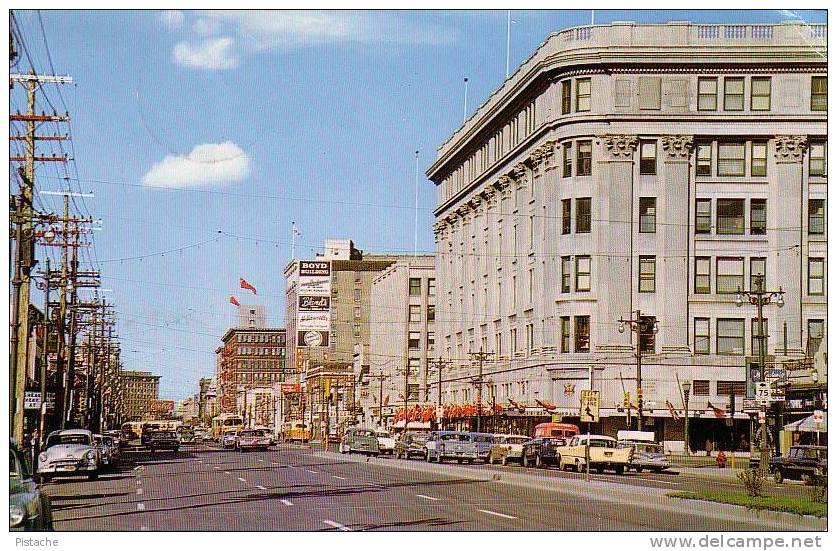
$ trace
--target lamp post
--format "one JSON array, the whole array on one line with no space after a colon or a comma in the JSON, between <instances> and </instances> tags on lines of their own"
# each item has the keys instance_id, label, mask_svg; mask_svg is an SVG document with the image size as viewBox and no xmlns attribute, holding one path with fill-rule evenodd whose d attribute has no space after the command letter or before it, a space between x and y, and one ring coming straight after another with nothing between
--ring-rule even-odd
<instances>
[{"instance_id":1,"label":"lamp post","mask_svg":"<svg viewBox=\"0 0 837 551\"><path fill-rule=\"evenodd\" d=\"M764 276L754 276L755 290L746 291L738 290L735 297L735 303L737 307L742 307L745 297L753 305L757 306L757 321L758 329L760 381L765 381L765 344L763 307L771 302L776 297L776 303L779 308L784 306L783 292L781 286L778 291L764 291ZM763 474L767 472L769 460L769 452L767 446L767 429L766 406L763 402L760 409L764 412L764 421L760 428L760 459L759 468Z\"/></svg>"},{"instance_id":2,"label":"lamp post","mask_svg":"<svg viewBox=\"0 0 837 551\"><path fill-rule=\"evenodd\" d=\"M631 331L637 333L637 342L635 352L636 362L636 392L637 398L638 430L643 430L643 405L642 382L641 341L641 336L649 333L656 334L658 331L658 324L657 320L643 319L640 309L635 311L636 318L626 319L620 318L618 332L624 333L626 325L630 327Z\"/></svg>"},{"instance_id":3,"label":"lamp post","mask_svg":"<svg viewBox=\"0 0 837 551\"><path fill-rule=\"evenodd\" d=\"M683 395L684 405L684 450L686 455L690 456L689 437L689 410L688 406L689 402L689 396L691 388L691 382L685 381L681 383Z\"/></svg>"}]
</instances>

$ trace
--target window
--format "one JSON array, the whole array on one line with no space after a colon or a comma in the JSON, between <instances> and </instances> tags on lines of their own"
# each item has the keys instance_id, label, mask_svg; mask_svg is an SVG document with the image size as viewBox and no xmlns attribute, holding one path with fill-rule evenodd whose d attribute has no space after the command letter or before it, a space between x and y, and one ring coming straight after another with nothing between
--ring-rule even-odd
<instances>
[{"instance_id":1,"label":"window","mask_svg":"<svg viewBox=\"0 0 837 551\"><path fill-rule=\"evenodd\" d=\"M710 318L694 318L694 354L710 354ZM695 380L695 390L697 387ZM696 389L694 394L697 394Z\"/></svg>"},{"instance_id":2,"label":"window","mask_svg":"<svg viewBox=\"0 0 837 551\"><path fill-rule=\"evenodd\" d=\"M578 176L589 176L592 172L592 141L578 141L578 148L576 174Z\"/></svg>"},{"instance_id":3,"label":"window","mask_svg":"<svg viewBox=\"0 0 837 551\"><path fill-rule=\"evenodd\" d=\"M754 177L767 175L767 144L763 143L753 142L751 146L751 175Z\"/></svg>"},{"instance_id":4,"label":"window","mask_svg":"<svg viewBox=\"0 0 837 551\"><path fill-rule=\"evenodd\" d=\"M639 228L640 233L656 233L656 197L641 197L639 200L639 209L640 213Z\"/></svg>"},{"instance_id":5,"label":"window","mask_svg":"<svg viewBox=\"0 0 837 551\"><path fill-rule=\"evenodd\" d=\"M421 335L421 331L410 331L408 334L408 348L411 350L418 350L420 346Z\"/></svg>"},{"instance_id":6,"label":"window","mask_svg":"<svg viewBox=\"0 0 837 551\"><path fill-rule=\"evenodd\" d=\"M571 111L571 80L566 80L561 83L561 110L562 114L569 114Z\"/></svg>"},{"instance_id":7,"label":"window","mask_svg":"<svg viewBox=\"0 0 837 551\"><path fill-rule=\"evenodd\" d=\"M745 176L745 143L719 143L718 148L718 176Z\"/></svg>"},{"instance_id":8,"label":"window","mask_svg":"<svg viewBox=\"0 0 837 551\"><path fill-rule=\"evenodd\" d=\"M656 260L655 256L639 256L639 293L646 293L655 292L656 268Z\"/></svg>"},{"instance_id":9,"label":"window","mask_svg":"<svg viewBox=\"0 0 837 551\"><path fill-rule=\"evenodd\" d=\"M724 319L722 318L717 320L717 353L720 355L744 355L744 319Z\"/></svg>"},{"instance_id":10,"label":"window","mask_svg":"<svg viewBox=\"0 0 837 551\"><path fill-rule=\"evenodd\" d=\"M563 168L562 177L572 177L572 142L566 142L563 147Z\"/></svg>"},{"instance_id":11,"label":"window","mask_svg":"<svg viewBox=\"0 0 837 551\"><path fill-rule=\"evenodd\" d=\"M717 89L718 87L717 78L698 78L698 110L703 111L717 111Z\"/></svg>"},{"instance_id":12,"label":"window","mask_svg":"<svg viewBox=\"0 0 837 551\"><path fill-rule=\"evenodd\" d=\"M435 278L432 278L428 279L428 295L431 296L435 296L436 292L436 285ZM487 251L487 246L486 249Z\"/></svg>"},{"instance_id":13,"label":"window","mask_svg":"<svg viewBox=\"0 0 837 551\"><path fill-rule=\"evenodd\" d=\"M695 230L695 234L707 234L711 233L712 222L711 209L711 199L696 199L696 204L695 213L696 211Z\"/></svg>"},{"instance_id":14,"label":"window","mask_svg":"<svg viewBox=\"0 0 837 551\"><path fill-rule=\"evenodd\" d=\"M575 316L575 352L590 352L590 316Z\"/></svg>"},{"instance_id":15,"label":"window","mask_svg":"<svg viewBox=\"0 0 837 551\"><path fill-rule=\"evenodd\" d=\"M409 322L413 323L421 321L421 305L409 305Z\"/></svg>"},{"instance_id":16,"label":"window","mask_svg":"<svg viewBox=\"0 0 837 551\"><path fill-rule=\"evenodd\" d=\"M591 228L591 198L580 198L576 200L576 233L589 233Z\"/></svg>"},{"instance_id":17,"label":"window","mask_svg":"<svg viewBox=\"0 0 837 551\"><path fill-rule=\"evenodd\" d=\"M809 258L808 269L808 295L824 295L824 258Z\"/></svg>"},{"instance_id":18,"label":"window","mask_svg":"<svg viewBox=\"0 0 837 551\"><path fill-rule=\"evenodd\" d=\"M652 142L642 142L640 149L640 174L648 175L652 175L656 174L657 146L656 140Z\"/></svg>"},{"instance_id":19,"label":"window","mask_svg":"<svg viewBox=\"0 0 837 551\"><path fill-rule=\"evenodd\" d=\"M746 396L746 381L727 381L719 380L716 385L717 395L720 396L727 397L731 395L738 396Z\"/></svg>"},{"instance_id":20,"label":"window","mask_svg":"<svg viewBox=\"0 0 837 551\"><path fill-rule=\"evenodd\" d=\"M582 79L576 79L576 112L590 111L591 107L591 80L587 77Z\"/></svg>"},{"instance_id":21,"label":"window","mask_svg":"<svg viewBox=\"0 0 837 551\"><path fill-rule=\"evenodd\" d=\"M358 307L354 307L353 311L354 317L355 319L359 319L361 316L361 307L357 306Z\"/></svg>"},{"instance_id":22,"label":"window","mask_svg":"<svg viewBox=\"0 0 837 551\"><path fill-rule=\"evenodd\" d=\"M824 212L825 206L825 200L821 199L809 199L808 204L808 231L809 235L825 235L825 216Z\"/></svg>"},{"instance_id":23,"label":"window","mask_svg":"<svg viewBox=\"0 0 837 551\"><path fill-rule=\"evenodd\" d=\"M826 176L826 144L823 142L815 142L810 144L809 155L809 176Z\"/></svg>"},{"instance_id":24,"label":"window","mask_svg":"<svg viewBox=\"0 0 837 551\"><path fill-rule=\"evenodd\" d=\"M510 331L510 345L511 355L514 356L517 352L517 329L513 327Z\"/></svg>"},{"instance_id":25,"label":"window","mask_svg":"<svg viewBox=\"0 0 837 551\"><path fill-rule=\"evenodd\" d=\"M722 294L729 294L734 293L743 288L744 282L744 262L743 258L717 257L716 274L716 292Z\"/></svg>"},{"instance_id":26,"label":"window","mask_svg":"<svg viewBox=\"0 0 837 551\"><path fill-rule=\"evenodd\" d=\"M711 257L695 257L695 273L694 290L695 294L706 294L711 293Z\"/></svg>"},{"instance_id":27,"label":"window","mask_svg":"<svg viewBox=\"0 0 837 551\"><path fill-rule=\"evenodd\" d=\"M696 147L696 155L697 159L696 172L697 176L711 176L712 154L712 144L698 144Z\"/></svg>"},{"instance_id":28,"label":"window","mask_svg":"<svg viewBox=\"0 0 837 551\"><path fill-rule=\"evenodd\" d=\"M710 396L710 380L693 380L693 396Z\"/></svg>"},{"instance_id":29,"label":"window","mask_svg":"<svg viewBox=\"0 0 837 551\"><path fill-rule=\"evenodd\" d=\"M750 260L750 290L762 290L766 288L766 258L762 257L752 257Z\"/></svg>"},{"instance_id":30,"label":"window","mask_svg":"<svg viewBox=\"0 0 837 551\"><path fill-rule=\"evenodd\" d=\"M766 199L751 199L750 204L750 235L766 235L766 230L767 217L766 208Z\"/></svg>"},{"instance_id":31,"label":"window","mask_svg":"<svg viewBox=\"0 0 837 551\"><path fill-rule=\"evenodd\" d=\"M809 319L807 325L808 332L807 353L808 356L812 356L817 352L824 337L824 320L816 319Z\"/></svg>"},{"instance_id":32,"label":"window","mask_svg":"<svg viewBox=\"0 0 837 551\"><path fill-rule=\"evenodd\" d=\"M751 104L750 109L753 111L769 111L771 107L771 77L753 77L751 80Z\"/></svg>"},{"instance_id":33,"label":"window","mask_svg":"<svg viewBox=\"0 0 837 551\"><path fill-rule=\"evenodd\" d=\"M717 204L717 219L716 228L719 235L736 235L744 234L744 199L718 199Z\"/></svg>"},{"instance_id":34,"label":"window","mask_svg":"<svg viewBox=\"0 0 837 551\"><path fill-rule=\"evenodd\" d=\"M427 320L430 321L435 321L435 305L433 304L428 304L427 309Z\"/></svg>"},{"instance_id":35,"label":"window","mask_svg":"<svg viewBox=\"0 0 837 551\"><path fill-rule=\"evenodd\" d=\"M561 293L567 293L571 292L571 256L563 256L562 259L561 282Z\"/></svg>"},{"instance_id":36,"label":"window","mask_svg":"<svg viewBox=\"0 0 837 551\"><path fill-rule=\"evenodd\" d=\"M361 289L354 289L353 292L353 297L355 302L360 302L361 300Z\"/></svg>"},{"instance_id":37,"label":"window","mask_svg":"<svg viewBox=\"0 0 837 551\"><path fill-rule=\"evenodd\" d=\"M528 299L528 304L532 305L534 297L534 269L530 268L528 271L528 278L527 285L528 291L527 295Z\"/></svg>"},{"instance_id":38,"label":"window","mask_svg":"<svg viewBox=\"0 0 837 551\"><path fill-rule=\"evenodd\" d=\"M827 111L827 77L823 76L813 76L811 83L811 111Z\"/></svg>"},{"instance_id":39,"label":"window","mask_svg":"<svg viewBox=\"0 0 837 551\"><path fill-rule=\"evenodd\" d=\"M724 78L724 110L729 111L743 111L744 107L744 79L736 77L734 78Z\"/></svg>"},{"instance_id":40,"label":"window","mask_svg":"<svg viewBox=\"0 0 837 551\"><path fill-rule=\"evenodd\" d=\"M354 324L353 327L353 336L356 337L360 337L361 335L361 325L359 324Z\"/></svg>"},{"instance_id":41,"label":"window","mask_svg":"<svg viewBox=\"0 0 837 551\"><path fill-rule=\"evenodd\" d=\"M563 199L562 202L562 234L571 234L571 199Z\"/></svg>"},{"instance_id":42,"label":"window","mask_svg":"<svg viewBox=\"0 0 837 551\"><path fill-rule=\"evenodd\" d=\"M759 334L759 327L758 318L751 318L751 339L752 353L754 356L759 354L760 346L760 335L764 335L764 352L767 353L767 337L769 333L768 330L768 319L762 319L761 329L763 333Z\"/></svg>"},{"instance_id":43,"label":"window","mask_svg":"<svg viewBox=\"0 0 837 551\"><path fill-rule=\"evenodd\" d=\"M591 279L590 275L591 267L591 256L576 256L576 267L575 290L578 292L583 292L590 291L591 287Z\"/></svg>"},{"instance_id":44,"label":"window","mask_svg":"<svg viewBox=\"0 0 837 551\"><path fill-rule=\"evenodd\" d=\"M409 296L421 296L421 278L409 278Z\"/></svg>"},{"instance_id":45,"label":"window","mask_svg":"<svg viewBox=\"0 0 837 551\"><path fill-rule=\"evenodd\" d=\"M498 331L495 335L495 351L498 356L502 355L503 353L502 340L502 333Z\"/></svg>"},{"instance_id":46,"label":"window","mask_svg":"<svg viewBox=\"0 0 837 551\"><path fill-rule=\"evenodd\" d=\"M661 77L639 77L638 81L639 101L639 108L645 110L659 110L661 105Z\"/></svg>"}]
</instances>

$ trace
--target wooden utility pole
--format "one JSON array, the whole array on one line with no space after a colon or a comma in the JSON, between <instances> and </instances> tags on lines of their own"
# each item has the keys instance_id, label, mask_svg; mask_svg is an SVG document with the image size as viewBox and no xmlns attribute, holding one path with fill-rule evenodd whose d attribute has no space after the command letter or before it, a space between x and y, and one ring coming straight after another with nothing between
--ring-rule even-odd
<instances>
[{"instance_id":1,"label":"wooden utility pole","mask_svg":"<svg viewBox=\"0 0 837 551\"><path fill-rule=\"evenodd\" d=\"M438 383L437 408L437 413L442 407L442 375L443 369L448 368L452 363L448 360L444 360L440 359L438 360L434 360L429 362L430 367L438 369L437 385Z\"/></svg>"},{"instance_id":2,"label":"wooden utility pole","mask_svg":"<svg viewBox=\"0 0 837 551\"><path fill-rule=\"evenodd\" d=\"M470 352L471 359L478 362L478 375L476 379L472 381L477 385L477 424L476 431L481 433L482 409L482 397L483 375L483 367L484 361L493 357L493 353L484 352L481 346L479 352Z\"/></svg>"},{"instance_id":3,"label":"wooden utility pole","mask_svg":"<svg viewBox=\"0 0 837 551\"><path fill-rule=\"evenodd\" d=\"M382 372L372 375L370 375L370 379L374 379L378 381L379 385L378 413L378 424L380 427L384 427L383 416L383 381L390 376Z\"/></svg>"}]
</instances>

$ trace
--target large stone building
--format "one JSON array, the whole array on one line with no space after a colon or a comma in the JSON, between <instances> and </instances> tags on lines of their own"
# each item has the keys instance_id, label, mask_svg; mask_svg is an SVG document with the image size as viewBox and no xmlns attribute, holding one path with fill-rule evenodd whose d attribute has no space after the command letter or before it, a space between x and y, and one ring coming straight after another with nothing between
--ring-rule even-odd
<instances>
[{"instance_id":1,"label":"large stone building","mask_svg":"<svg viewBox=\"0 0 837 551\"><path fill-rule=\"evenodd\" d=\"M260 328L241 327L229 329L222 338L223 345L216 350L220 409L226 413L240 413L238 405L239 398L247 389L272 387L274 384L283 382L288 374L286 358L286 334L284 328Z\"/></svg>"},{"instance_id":2,"label":"large stone building","mask_svg":"<svg viewBox=\"0 0 837 551\"><path fill-rule=\"evenodd\" d=\"M130 371L124 370L120 372L123 397L122 421L139 421L151 414L155 404L159 401L159 383L161 376L143 371Z\"/></svg>"},{"instance_id":3,"label":"large stone building","mask_svg":"<svg viewBox=\"0 0 837 551\"><path fill-rule=\"evenodd\" d=\"M771 25L644 24L620 23L568 29L551 35L440 147L428 174L438 190L436 217L438 304L436 324L438 356L453 361L451 383L442 391L444 403L472 403L476 395L469 353L480 349L493 353L482 381L489 400L512 407L499 416L521 430L555 412L577 422L581 389L600 390L602 423L595 428L610 434L626 425L626 391L629 411L638 406L637 345L642 357L641 377L646 425L664 440L682 440L683 382L691 383L692 448L703 448L706 439L724 446L745 447L753 418L742 412L751 367L758 357L757 309L746 301L738 308L735 291L755 289L763 275L765 290L784 290L784 308L775 301L764 308L767 360L775 365L812 355L826 335L826 26L794 22ZM620 330L619 319L636 319L640 310L643 331ZM732 429L726 427L730 397L734 396L735 418Z\"/></svg>"},{"instance_id":4,"label":"large stone building","mask_svg":"<svg viewBox=\"0 0 837 551\"><path fill-rule=\"evenodd\" d=\"M370 372L360 379L360 397L365 419L383 425L383 419L397 407L404 407L405 379L405 367L409 368L408 395L408 405L426 404L429 399L429 385L434 382L431 362L434 357L435 337L435 259L433 255L422 255L410 257L403 257L379 273L372 283L370 299ZM385 401L389 407L380 409Z\"/></svg>"}]
</instances>

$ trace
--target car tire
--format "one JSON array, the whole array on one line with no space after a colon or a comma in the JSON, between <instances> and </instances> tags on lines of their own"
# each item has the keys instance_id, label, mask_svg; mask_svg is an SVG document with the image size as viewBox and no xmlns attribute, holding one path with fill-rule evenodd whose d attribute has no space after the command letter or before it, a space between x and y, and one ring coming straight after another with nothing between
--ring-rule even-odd
<instances>
[{"instance_id":1,"label":"car tire","mask_svg":"<svg viewBox=\"0 0 837 551\"><path fill-rule=\"evenodd\" d=\"M536 455L535 460L535 467L537 468L541 468L543 467L542 460L540 456L541 455Z\"/></svg>"},{"instance_id":2,"label":"car tire","mask_svg":"<svg viewBox=\"0 0 837 551\"><path fill-rule=\"evenodd\" d=\"M774 481L778 484L782 484L784 479L784 474L783 476L782 470L777 468L778 469L775 469L773 473L773 477Z\"/></svg>"},{"instance_id":3,"label":"car tire","mask_svg":"<svg viewBox=\"0 0 837 551\"><path fill-rule=\"evenodd\" d=\"M623 475L625 471L624 466L620 466L617 466L615 470L617 475Z\"/></svg>"},{"instance_id":4,"label":"car tire","mask_svg":"<svg viewBox=\"0 0 837 551\"><path fill-rule=\"evenodd\" d=\"M88 474L88 480L93 481L97 480L98 478L98 472L93 472L95 473Z\"/></svg>"}]
</instances>

